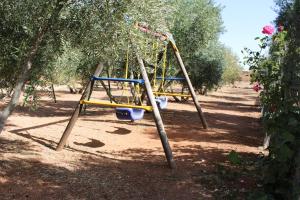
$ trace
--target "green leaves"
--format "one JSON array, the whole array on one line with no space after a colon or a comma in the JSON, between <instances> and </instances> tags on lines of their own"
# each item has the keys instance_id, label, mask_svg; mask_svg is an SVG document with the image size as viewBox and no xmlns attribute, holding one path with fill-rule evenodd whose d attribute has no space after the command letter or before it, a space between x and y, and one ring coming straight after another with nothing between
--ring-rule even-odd
<instances>
[{"instance_id":1,"label":"green leaves","mask_svg":"<svg viewBox=\"0 0 300 200\"><path fill-rule=\"evenodd\" d=\"M285 144L281 146L280 147L276 156L276 159L280 162L286 162L291 159L294 153L288 146L288 145Z\"/></svg>"},{"instance_id":2,"label":"green leaves","mask_svg":"<svg viewBox=\"0 0 300 200\"><path fill-rule=\"evenodd\" d=\"M230 162L231 163L234 165L240 165L242 161L238 153L237 152L232 150L228 155L228 157L227 155L228 159Z\"/></svg>"},{"instance_id":3,"label":"green leaves","mask_svg":"<svg viewBox=\"0 0 300 200\"><path fill-rule=\"evenodd\" d=\"M290 117L288 122L288 126L295 127L297 127L298 126L300 122L295 118L294 117Z\"/></svg>"},{"instance_id":4,"label":"green leaves","mask_svg":"<svg viewBox=\"0 0 300 200\"><path fill-rule=\"evenodd\" d=\"M295 141L295 136L292 134L286 131L285 131L282 133L283 143L290 142L291 142L291 143Z\"/></svg>"},{"instance_id":5,"label":"green leaves","mask_svg":"<svg viewBox=\"0 0 300 200\"><path fill-rule=\"evenodd\" d=\"M224 47L220 43L218 39L223 30L221 16L221 7L215 5L212 1L204 0L178 1L172 0L167 1L174 7L174 12L167 17L167 21L174 22L171 27L171 32L173 34L184 61L191 75L193 85L198 89L206 88L210 89L216 86L220 83L224 64Z\"/></svg>"},{"instance_id":6,"label":"green leaves","mask_svg":"<svg viewBox=\"0 0 300 200\"><path fill-rule=\"evenodd\" d=\"M300 45L300 39L299 34L300 30L300 26L298 18L300 10L300 0L293 1L280 1L280 11L277 21L284 23L284 30L276 33L271 37L266 36L254 38L258 43L260 50L256 52L246 49L243 51L248 54L245 58L247 63L252 71L251 77L253 82L258 82L263 85L264 89L260 96L261 101L264 108L263 121L265 129L271 137L269 149L269 156L265 157L264 168L264 178L267 191L272 194L278 199L292 199L290 195L293 187L293 178L295 171L295 166L300 166L295 163L296 152L299 152L299 138L300 122L299 103L299 95L291 94L291 82L296 81L300 79L298 75L300 72L299 63L300 65L300 55L297 51Z\"/></svg>"},{"instance_id":7,"label":"green leaves","mask_svg":"<svg viewBox=\"0 0 300 200\"><path fill-rule=\"evenodd\" d=\"M241 79L242 68L239 64L239 61L237 56L229 49L225 48L224 51L224 68L222 76L222 83L225 84L233 84Z\"/></svg>"}]
</instances>

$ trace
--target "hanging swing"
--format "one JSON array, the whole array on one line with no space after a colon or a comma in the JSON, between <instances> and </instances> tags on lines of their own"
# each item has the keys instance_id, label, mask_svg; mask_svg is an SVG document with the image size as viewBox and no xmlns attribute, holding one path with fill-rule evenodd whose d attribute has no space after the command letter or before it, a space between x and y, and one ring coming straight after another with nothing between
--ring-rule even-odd
<instances>
[{"instance_id":1,"label":"hanging swing","mask_svg":"<svg viewBox=\"0 0 300 200\"><path fill-rule=\"evenodd\" d=\"M167 46L164 47L163 57L162 76L157 77L157 62L155 63L154 70L154 81L153 79L154 85L154 89L156 86L156 80L160 80L161 82L160 91L155 91L152 93L156 96L157 102L161 104L162 105L161 107L162 109L167 107L167 103L168 99L167 96L175 97L188 98L192 96L189 94L185 94L183 91L180 93L173 92L173 89L171 92L165 91L165 89L164 85L165 81L170 81L172 82L170 86L171 87L173 82L178 81L184 81L187 79L180 77L175 77L169 76L171 77L166 77L167 61ZM156 61L158 57L156 53Z\"/></svg>"},{"instance_id":2,"label":"hanging swing","mask_svg":"<svg viewBox=\"0 0 300 200\"><path fill-rule=\"evenodd\" d=\"M168 99L167 96L157 96L156 95L155 100L157 104L160 109L164 109L167 108L168 103ZM158 61L158 57L157 53L155 53L155 60L154 71L153 84L154 90L156 87L156 80L158 79L157 76L157 70L158 64L157 59ZM163 78L165 73L166 59L166 55L167 47L166 45L164 49L163 60ZM153 45L153 49L156 51L158 48L158 43L154 43ZM164 82L164 79L161 80Z\"/></svg>"},{"instance_id":3,"label":"hanging swing","mask_svg":"<svg viewBox=\"0 0 300 200\"><path fill-rule=\"evenodd\" d=\"M144 115L145 109L134 108L128 107L118 107L114 110L116 110L116 117L120 120L129 120L134 121L143 119ZM128 46L126 58L125 73L124 79L128 79L129 63L129 48ZM130 82L134 84L135 84L135 92L133 98L134 101L138 96L140 99L140 89L139 84L141 84L141 82ZM125 86L124 86L122 94L126 92L128 92L128 82L125 82ZM129 97L127 94L127 101L128 105L130 102ZM141 79L136 79L139 80L143 80ZM141 102L141 99L138 100ZM144 79L143 82L144 84Z\"/></svg>"},{"instance_id":4,"label":"hanging swing","mask_svg":"<svg viewBox=\"0 0 300 200\"><path fill-rule=\"evenodd\" d=\"M164 109L167 108L168 103L168 99L167 96L157 96L159 97L155 97L155 100L157 104L160 109Z\"/></svg>"},{"instance_id":5,"label":"hanging swing","mask_svg":"<svg viewBox=\"0 0 300 200\"><path fill-rule=\"evenodd\" d=\"M127 102L113 102L112 98L110 96L110 101L100 101L90 100L88 97L88 100L81 100L80 103L82 105L97 105L103 107L108 107L115 108L116 113L116 117L121 120L129 120L133 121L142 119L144 115L145 110L150 112L153 110L153 106L141 105L141 99L139 99L140 104L134 104L132 101L131 103L129 98L130 96L125 94L126 98L127 98ZM124 97L124 93L128 92L128 84L133 84L135 93L134 91L133 99L140 98L140 84L144 84L144 80L140 79L140 75L139 74L137 79L130 78L132 79L128 79L129 63L128 65L129 59L129 46L128 46L126 58L125 74L126 75L122 78L100 77L94 76L91 77L92 84L93 86L95 81L106 81L111 82L109 81L125 83L122 92L121 97Z\"/></svg>"},{"instance_id":6,"label":"hanging swing","mask_svg":"<svg viewBox=\"0 0 300 200\"><path fill-rule=\"evenodd\" d=\"M145 110L144 109L128 108L122 108L118 107L117 109L116 107L116 115L118 119L123 120L129 120L134 121L138 120L143 119L144 114Z\"/></svg>"}]
</instances>

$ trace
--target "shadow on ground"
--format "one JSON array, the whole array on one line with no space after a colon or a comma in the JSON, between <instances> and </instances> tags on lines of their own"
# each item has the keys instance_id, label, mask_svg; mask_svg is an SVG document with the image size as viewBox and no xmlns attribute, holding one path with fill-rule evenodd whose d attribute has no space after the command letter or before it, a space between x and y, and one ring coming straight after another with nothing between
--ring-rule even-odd
<instances>
[{"instance_id":1,"label":"shadow on ground","mask_svg":"<svg viewBox=\"0 0 300 200\"><path fill-rule=\"evenodd\" d=\"M163 119L169 139L176 142L183 141L208 142L221 143L235 144L239 144L249 146L259 146L261 143L263 135L258 119L254 117L248 116L241 116L233 114L226 114L222 112L222 106L214 105L213 107L221 110L214 113L205 113L205 116L209 125L209 129L207 130L203 129L200 119L196 111L178 110L174 110L168 109L163 111L162 114ZM144 134L149 134L151 137L158 138L157 134L151 130ZM254 106L247 108L247 112L256 112L257 110ZM152 120L152 116L146 115L146 120Z\"/></svg>"},{"instance_id":2,"label":"shadow on ground","mask_svg":"<svg viewBox=\"0 0 300 200\"><path fill-rule=\"evenodd\" d=\"M25 141L18 140L10 140L0 137L0 189L1 199L134 199L245 199L247 192L256 187L258 180L253 161L257 159L257 155L241 153L241 165L237 166L231 164L228 160L229 151L218 148L202 148L199 144L182 146L174 144L173 149L174 156L177 166L177 170L171 170L167 167L165 157L161 154L162 148L153 149L139 148L116 152L106 153L108 157L102 157L103 153L99 150L94 153L69 147L64 150L74 152L79 157L73 162L77 165L72 169L41 162L38 158L32 159L28 156L21 157L8 155L14 154L22 156L37 154L35 146L26 141L30 140L54 150L58 142L28 134L28 130L69 121L65 119L49 123L10 131L12 133L25 138ZM175 142L185 141L200 142L210 142L220 144L238 144L246 146L255 147L259 145L262 139L262 135L257 118L245 115L227 114L223 111L234 110L240 112L257 112L259 108L246 104L240 103L240 99L231 99L232 103L222 102L220 97L220 101L201 102L205 110L210 111L205 113L210 129L203 130L197 112L177 109L171 109L163 110L162 115L170 141ZM25 115L36 117L70 116L77 103L73 101L61 101L57 104L49 103L35 111L31 111L19 109ZM101 114L104 116L114 111L112 110L100 111L94 107L89 107L86 117L79 119L89 121L98 121L128 124L132 122L93 119L93 116ZM90 137L88 142L74 144L96 149L106 144ZM151 113L145 115L145 121L137 122L139 126L155 127ZM122 128L105 133L123 135L130 134L130 130ZM158 139L154 129L143 133ZM180 108L180 104L175 104L176 108ZM50 150L52 156L57 153ZM188 102L189 107L194 105ZM114 159L120 157L125 159ZM148 122L152 120L152 125Z\"/></svg>"},{"instance_id":3,"label":"shadow on ground","mask_svg":"<svg viewBox=\"0 0 300 200\"><path fill-rule=\"evenodd\" d=\"M118 154L129 155L132 160L117 160L105 158L96 155L82 154L78 161L78 166L73 170L44 163L36 159L25 159L15 158L7 160L3 158L0 162L0 187L1 199L117 199L221 199L230 197L234 199L243 199L248 191L255 186L257 177L249 174L255 173L246 167L237 167L233 166L227 161L226 152L216 149L203 149L198 145L193 146L177 147L174 153L176 157L177 169L172 171L166 165L164 156L160 155L156 155L157 150L137 149L129 149L128 151L116 152ZM4 152L17 152L30 153L32 149L28 143L20 143L1 139L0 144L2 151L0 155ZM242 158L255 159L254 155L241 154ZM8 146L12 144L19 148L12 149Z\"/></svg>"}]
</instances>

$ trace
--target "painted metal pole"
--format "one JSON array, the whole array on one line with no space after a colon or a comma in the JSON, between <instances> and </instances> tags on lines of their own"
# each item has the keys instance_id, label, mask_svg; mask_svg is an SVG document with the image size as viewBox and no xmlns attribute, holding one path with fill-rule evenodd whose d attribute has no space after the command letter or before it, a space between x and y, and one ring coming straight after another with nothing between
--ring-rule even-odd
<instances>
[{"instance_id":1,"label":"painted metal pole","mask_svg":"<svg viewBox=\"0 0 300 200\"><path fill-rule=\"evenodd\" d=\"M171 41L173 40L170 40L170 42L174 51L176 58L179 64L185 78L188 85L189 90L193 100L196 108L197 110L201 121L204 129L207 129L208 127L208 126L207 122L203 113L199 102L193 87L188 75L187 71L185 67L179 52L176 46L176 44Z\"/></svg>"},{"instance_id":2,"label":"painted metal pole","mask_svg":"<svg viewBox=\"0 0 300 200\"><path fill-rule=\"evenodd\" d=\"M167 134L166 134L164 126L159 110L155 100L149 79L142 59L141 59L138 54L137 57L139 64L141 73L143 78L145 82L145 86L148 98L149 98L149 101L153 108L153 115L156 125L162 144L169 166L169 167L173 169L176 168L175 162L173 159L172 151L168 141Z\"/></svg>"},{"instance_id":3,"label":"painted metal pole","mask_svg":"<svg viewBox=\"0 0 300 200\"><path fill-rule=\"evenodd\" d=\"M73 113L65 130L62 136L56 149L56 151L59 151L63 149L72 130L78 118L81 111L82 107L80 103L78 103ZM91 91L91 79L82 95L80 100L83 100L87 98ZM95 76L99 76L101 73L103 69L103 63L99 63L94 73Z\"/></svg>"}]
</instances>

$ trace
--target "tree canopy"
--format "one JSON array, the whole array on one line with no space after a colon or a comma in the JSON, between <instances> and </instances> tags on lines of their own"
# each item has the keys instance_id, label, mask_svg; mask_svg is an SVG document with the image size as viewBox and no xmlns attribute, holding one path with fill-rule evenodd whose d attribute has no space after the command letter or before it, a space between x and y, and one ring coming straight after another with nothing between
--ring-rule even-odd
<instances>
[{"instance_id":1,"label":"tree canopy","mask_svg":"<svg viewBox=\"0 0 300 200\"><path fill-rule=\"evenodd\" d=\"M111 0L58 0L52 1L30 0L19 1L13 0L5 0L0 2L0 41L2 45L0 56L0 92L6 91L9 96L14 91L9 105L0 115L3 122L11 112L20 97L20 91L29 79L31 84L49 83L62 84L73 84L81 80L87 80L99 62L105 63L107 73L112 73L113 76L121 76L120 72L124 70L124 64L127 50L130 49L129 58L132 67L138 66L134 58L137 51L149 66L153 65L153 51L162 52L162 46L154 50L151 44L156 43L156 39L134 28L135 23L141 23L156 31L173 33L175 40L190 74L193 83L197 89L204 87L210 89L220 84L224 63L223 45L219 43L219 36L223 31L221 15L221 7L208 0L193 0L179 1L169 0L165 1L157 0L127 0L123 1ZM175 63L174 57L169 61ZM149 73L154 73L150 68Z\"/></svg>"},{"instance_id":2,"label":"tree canopy","mask_svg":"<svg viewBox=\"0 0 300 200\"><path fill-rule=\"evenodd\" d=\"M238 57L233 53L231 49L227 48L224 51L224 60L225 62L224 67L224 71L222 75L222 82L225 84L233 84L233 86L235 82L240 80L241 79L242 67L240 66Z\"/></svg>"}]
</instances>

